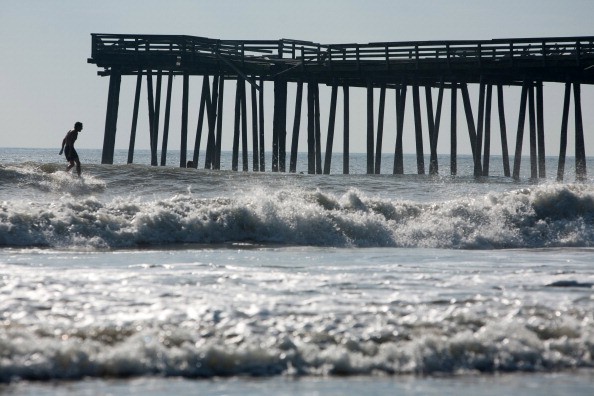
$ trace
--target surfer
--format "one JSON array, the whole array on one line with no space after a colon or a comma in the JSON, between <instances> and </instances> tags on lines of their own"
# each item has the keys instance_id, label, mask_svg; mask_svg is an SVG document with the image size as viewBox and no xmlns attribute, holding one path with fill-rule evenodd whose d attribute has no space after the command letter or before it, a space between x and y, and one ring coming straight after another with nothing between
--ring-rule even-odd
<instances>
[{"instance_id":1,"label":"surfer","mask_svg":"<svg viewBox=\"0 0 594 396\"><path fill-rule=\"evenodd\" d=\"M73 130L68 131L65 137L62 142L62 147L59 153L59 155L65 154L66 159L69 163L66 170L67 172L71 169L76 165L76 170L79 178L81 174L81 166L78 155L74 147L74 144L77 139L79 133L83 128L83 124L80 122L75 122Z\"/></svg>"}]
</instances>

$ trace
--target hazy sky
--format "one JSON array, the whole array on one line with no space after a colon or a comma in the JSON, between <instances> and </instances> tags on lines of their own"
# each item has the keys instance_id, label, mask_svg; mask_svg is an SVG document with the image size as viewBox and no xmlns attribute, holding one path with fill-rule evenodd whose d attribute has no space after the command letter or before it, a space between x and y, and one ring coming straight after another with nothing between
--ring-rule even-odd
<instances>
[{"instance_id":1,"label":"hazy sky","mask_svg":"<svg viewBox=\"0 0 594 396\"><path fill-rule=\"evenodd\" d=\"M108 79L97 76L97 66L86 63L91 51L91 33L183 34L225 39L270 39L291 38L326 43L420 40L481 39L518 37L593 36L594 1L590 0L467 0L341 0L300 0L296 1L248 0L133 0L108 0L96 1L74 0L0 0L0 147L58 147L65 132L79 119L86 126L77 143L80 148L102 148ZM553 155L558 148L562 87L546 85L545 90L547 153ZM123 77L116 148L128 148L135 77ZM351 110L352 124L351 151L365 151L364 92L353 92ZM179 117L181 101L181 79L177 78L174 86L170 148L179 149ZM510 153L515 137L518 89L509 88L506 92ZM594 127L593 115L594 95L591 87L583 87L583 98L587 147ZM224 149L229 149L233 124L233 89L227 87L225 99ZM190 99L190 138L188 147L193 147L200 79L192 77ZM148 148L148 128L145 86L139 121L137 147ZM393 98L389 95L387 105L384 152L393 152ZM449 107L445 107L439 147L447 147L449 134ZM329 99L329 90L321 89L323 136ZM407 122L405 151L412 152L414 147L412 123ZM341 149L341 114L339 110L334 148ZM290 90L287 130L292 131L292 99ZM272 117L271 100L267 100L267 123ZM461 151L469 152L464 137L459 138ZM301 136L305 136L305 106ZM299 150L307 150L303 138ZM413 111L407 106L407 116ZM273 128L269 122L267 133ZM267 137L267 151L271 139ZM266 91L272 93L272 84ZM474 94L473 103L479 101Z\"/></svg>"}]
</instances>

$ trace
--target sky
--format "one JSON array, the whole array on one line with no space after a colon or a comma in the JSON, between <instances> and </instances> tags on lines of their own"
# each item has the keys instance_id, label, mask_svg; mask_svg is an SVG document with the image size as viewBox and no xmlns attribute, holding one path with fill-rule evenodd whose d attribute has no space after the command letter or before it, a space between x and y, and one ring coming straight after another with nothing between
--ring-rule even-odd
<instances>
[{"instance_id":1,"label":"sky","mask_svg":"<svg viewBox=\"0 0 594 396\"><path fill-rule=\"evenodd\" d=\"M97 76L98 67L86 62L91 54L91 33L180 34L225 39L296 39L324 43L363 43L383 41L441 40L581 36L593 36L594 0L573 0L566 2L555 0L327 0L276 1L272 0L106 0L98 1L76 0L0 0L0 147L59 148L64 134L79 120L85 124L77 142L79 148L102 148L109 78ZM545 87L545 127L548 154L555 154L558 148L563 86L548 83ZM128 148L135 78L123 76L115 148ZM365 91L351 92L351 152L365 152ZM181 78L175 78L169 148L178 150L181 112ZM594 127L594 99L594 88L585 85L582 89L587 155L594 155L589 143ZM508 137L512 154L517 126L518 88L506 88L506 109ZM230 150L232 140L234 91L226 86L223 149ZM190 136L188 147L193 148L201 79L194 77L190 83ZM388 95L383 152L394 152L394 98ZM138 125L137 148L149 148L146 97L144 85ZM438 150L449 153L449 105L445 98ZM408 106L405 124L405 152L414 153L414 127L412 121L412 108ZM322 132L325 137L330 90L323 86L320 91L322 107ZM334 146L336 151L342 150L341 109L339 105ZM289 143L293 119L294 88L289 88L288 123ZM306 150L306 108L304 104L301 126L300 152ZM266 96L267 134L272 131L272 99L270 95ZM462 129L459 133L459 152L470 153L469 146ZM494 153L500 152L498 137L493 137ZM473 107L479 95L471 88ZM267 150L271 149L271 138L267 136ZM573 155L570 136L568 155ZM271 85L264 88L269 95L273 90ZM425 152L429 153L426 135ZM464 120L461 112L457 119Z\"/></svg>"}]
</instances>

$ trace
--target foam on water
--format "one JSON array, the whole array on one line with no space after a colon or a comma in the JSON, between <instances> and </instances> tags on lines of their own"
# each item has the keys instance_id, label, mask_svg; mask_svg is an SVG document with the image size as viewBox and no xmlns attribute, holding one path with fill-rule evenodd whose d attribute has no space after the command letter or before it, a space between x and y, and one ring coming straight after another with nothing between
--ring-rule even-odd
<instances>
[{"instance_id":1,"label":"foam on water","mask_svg":"<svg viewBox=\"0 0 594 396\"><path fill-rule=\"evenodd\" d=\"M201 244L243 242L262 244L371 247L376 246L480 249L571 246L588 247L594 244L594 188L589 185L543 185L504 192L498 192L427 203L371 197L356 189L351 189L342 195L293 187L272 188L255 186L227 197L205 198L188 193L162 198L133 197L99 198L94 193L106 188L104 183L94 178L75 180L61 171L34 176L36 184L61 193L50 202L8 200L0 203L0 246L32 246L104 248L118 248L139 246L196 243Z\"/></svg>"},{"instance_id":2,"label":"foam on water","mask_svg":"<svg viewBox=\"0 0 594 396\"><path fill-rule=\"evenodd\" d=\"M351 375L545 371L594 367L594 332L591 293L583 288L551 290L551 281L572 275L532 271L530 289L517 284L517 265L502 265L491 271L490 265L457 269L454 277L447 263L433 263L431 273L415 264L352 266L304 266L296 271L292 266L254 266L243 260L243 264L215 265L198 263L193 264L110 266L99 271L90 263L88 268L61 268L0 264L0 358L0 382L21 379L78 379L86 377L125 377L143 375L206 377L240 375ZM286 251L287 258L295 253Z\"/></svg>"}]
</instances>

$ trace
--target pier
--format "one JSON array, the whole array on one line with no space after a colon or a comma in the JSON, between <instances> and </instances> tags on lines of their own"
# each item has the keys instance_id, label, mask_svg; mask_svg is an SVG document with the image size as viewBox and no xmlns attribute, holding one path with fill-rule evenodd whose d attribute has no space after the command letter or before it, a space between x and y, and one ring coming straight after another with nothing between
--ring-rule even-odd
<instances>
[{"instance_id":1,"label":"pier","mask_svg":"<svg viewBox=\"0 0 594 396\"><path fill-rule=\"evenodd\" d=\"M296 172L302 101L306 100L308 174L330 174L339 90L343 104L343 173L349 173L350 91L356 89L366 90L366 131L367 174L381 173L386 94L394 94L396 119L394 157L389 173L400 174L404 172L403 140L405 110L413 111L417 174L437 174L439 170L437 147L444 96L449 89L451 118L450 133L450 173L457 174L457 105L463 107L476 177L489 176L492 106L495 92L504 175L519 179L526 117L529 125L530 173L532 179L546 178L543 104L544 98L543 82L565 84L564 99L558 110L563 114L559 132L560 146L556 179L563 180L566 160L570 103L573 102L575 126L575 174L579 182L587 177L581 97L581 84L594 84L594 37L570 37L460 41L386 42L363 44L324 44L295 40L224 40L178 35L92 34L92 53L88 61L100 68L97 75L110 76L102 157L103 164L113 163L122 76L137 76L128 153L128 164L133 161L142 83L146 83L152 165L166 165L173 77L182 76L180 167L199 166L201 145L205 148L204 168L221 169L221 145L223 132L233 132L232 170L249 171L251 158L252 171L266 171L266 142L271 149L270 168L273 172ZM512 164L509 153L503 89L509 86L522 87ZM187 145L190 122L188 105L190 78L202 78L202 83L194 147L191 157ZM327 131L321 131L319 84L328 85L331 90ZM264 90L272 86L274 94L272 127L264 123ZM236 81L234 109L224 109L225 81ZM167 77L160 161L157 155L159 141L163 77ZM478 87L477 115L473 113L469 87L472 83ZM234 111L234 128L222 128L223 112ZM428 170L425 165L423 116L430 150ZM289 103L288 84L296 84L294 103ZM294 120L287 120L288 105L295 105ZM248 94L250 98L251 129L248 125ZM377 112L374 106L375 93L379 93ZM320 149L325 138L325 153ZM424 107L421 99L423 90L425 100Z\"/></svg>"}]
</instances>

